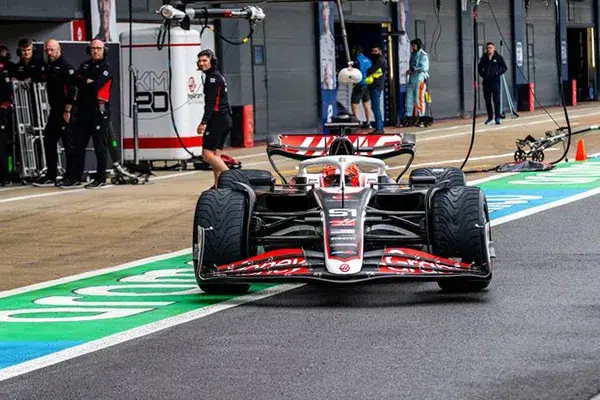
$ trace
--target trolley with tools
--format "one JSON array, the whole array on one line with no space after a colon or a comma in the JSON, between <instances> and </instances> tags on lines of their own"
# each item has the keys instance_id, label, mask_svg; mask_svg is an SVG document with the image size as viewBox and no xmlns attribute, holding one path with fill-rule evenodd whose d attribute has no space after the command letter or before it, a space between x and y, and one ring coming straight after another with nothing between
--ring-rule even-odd
<instances>
[{"instance_id":1,"label":"trolley with tools","mask_svg":"<svg viewBox=\"0 0 600 400\"><path fill-rule=\"evenodd\" d=\"M20 157L17 163L17 168L21 182L27 182L41 177L47 171L47 163L44 148L44 132L50 111L46 83L31 83L23 81L13 81L14 105L14 128L17 139L15 144L19 149L15 149ZM62 156L65 150L59 145L57 149L58 155L58 174L62 176L64 172Z\"/></svg>"}]
</instances>

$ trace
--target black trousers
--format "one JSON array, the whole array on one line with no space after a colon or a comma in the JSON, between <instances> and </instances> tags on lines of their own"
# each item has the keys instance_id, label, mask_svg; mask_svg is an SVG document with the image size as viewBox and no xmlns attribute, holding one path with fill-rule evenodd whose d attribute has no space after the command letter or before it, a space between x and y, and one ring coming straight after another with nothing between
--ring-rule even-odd
<instances>
[{"instance_id":1,"label":"black trousers","mask_svg":"<svg viewBox=\"0 0 600 400\"><path fill-rule=\"evenodd\" d=\"M8 161L9 153L7 149L10 130L10 119L12 115L11 109L5 108L0 108L0 182L8 181L9 175L9 168Z\"/></svg>"},{"instance_id":2,"label":"black trousers","mask_svg":"<svg viewBox=\"0 0 600 400\"><path fill-rule=\"evenodd\" d=\"M73 163L73 177L78 180L82 178L84 172L86 151L87 145L91 136L92 137L96 159L96 174L95 179L104 182L106 178L107 152L107 144L106 139L109 123L110 113L108 109L102 111L97 107L91 107L83 105L78 107L75 118L74 125L74 133L75 153Z\"/></svg>"},{"instance_id":3,"label":"black trousers","mask_svg":"<svg viewBox=\"0 0 600 400\"><path fill-rule=\"evenodd\" d=\"M500 119L500 90L501 86L499 81L497 82L494 81L490 82L483 82L483 90L486 107L489 120L490 119ZM495 105L492 108L492 98Z\"/></svg>"},{"instance_id":4,"label":"black trousers","mask_svg":"<svg viewBox=\"0 0 600 400\"><path fill-rule=\"evenodd\" d=\"M50 179L56 179L57 175L57 165L58 161L57 146L59 140L61 140L65 150L66 160L66 168L65 179L74 178L72 173L74 153L74 146L71 128L70 124L67 124L62 114L63 108L59 108L50 112L44 133L44 149L46 157L47 167L46 177Z\"/></svg>"}]
</instances>

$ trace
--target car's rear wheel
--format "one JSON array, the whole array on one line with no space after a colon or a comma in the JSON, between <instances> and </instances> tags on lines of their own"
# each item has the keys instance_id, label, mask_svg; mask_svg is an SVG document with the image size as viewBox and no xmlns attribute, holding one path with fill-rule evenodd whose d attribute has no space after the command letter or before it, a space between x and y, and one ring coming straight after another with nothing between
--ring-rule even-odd
<instances>
[{"instance_id":1,"label":"car's rear wheel","mask_svg":"<svg viewBox=\"0 0 600 400\"><path fill-rule=\"evenodd\" d=\"M221 173L216 186L223 189L227 188L232 189L240 188L237 182L245 184L256 190L270 190L275 183L275 179L270 171L251 169L231 169Z\"/></svg>"},{"instance_id":2,"label":"car's rear wheel","mask_svg":"<svg viewBox=\"0 0 600 400\"><path fill-rule=\"evenodd\" d=\"M198 277L203 273L218 266L242 260L249 256L247 232L247 222L251 212L249 203L243 192L229 189L212 189L202 193L197 203L194 219L193 235L194 257L194 263L195 273L200 289L207 293L214 294L238 294L245 293L249 290L250 284L214 284L203 281ZM203 244L198 242L198 227L205 228L202 260L198 260L198 247Z\"/></svg>"},{"instance_id":3,"label":"car's rear wheel","mask_svg":"<svg viewBox=\"0 0 600 400\"><path fill-rule=\"evenodd\" d=\"M431 238L433 254L447 258L460 258L462 262L473 263L487 276L482 278L464 278L460 277L441 279L437 283L443 291L466 292L479 291L488 287L491 280L492 257L489 213L485 196L482 190L476 187L461 186L440 190L433 195L431 210Z\"/></svg>"},{"instance_id":4,"label":"car's rear wheel","mask_svg":"<svg viewBox=\"0 0 600 400\"><path fill-rule=\"evenodd\" d=\"M445 167L443 168L418 168L412 171L409 178L409 184L413 187L420 185L419 178L427 177L436 178L434 183L438 183L442 181L449 180L449 187L460 186L466 186L466 178L464 172L458 168L454 167Z\"/></svg>"}]
</instances>

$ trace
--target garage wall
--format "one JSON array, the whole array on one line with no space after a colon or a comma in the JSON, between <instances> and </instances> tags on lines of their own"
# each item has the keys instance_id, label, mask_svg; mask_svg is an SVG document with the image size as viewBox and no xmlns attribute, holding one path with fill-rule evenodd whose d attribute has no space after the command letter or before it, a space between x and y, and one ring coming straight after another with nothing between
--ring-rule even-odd
<instances>
[{"instance_id":1,"label":"garage wall","mask_svg":"<svg viewBox=\"0 0 600 400\"><path fill-rule=\"evenodd\" d=\"M525 18L526 22L533 24L534 34L534 47L535 81L531 75L532 80L535 84L535 90L538 101L545 105L558 105L560 101L558 87L556 60L555 35L556 27L555 7L552 3L548 8L545 4L537 2L531 2L531 8Z\"/></svg>"},{"instance_id":2,"label":"garage wall","mask_svg":"<svg viewBox=\"0 0 600 400\"><path fill-rule=\"evenodd\" d=\"M391 15L390 4L386 5L381 1L353 1L349 2L343 2L344 20L350 23L357 22L355 23L364 22L391 22ZM335 7L335 13L334 18L336 22L339 22L339 16L337 11L337 7Z\"/></svg>"},{"instance_id":3,"label":"garage wall","mask_svg":"<svg viewBox=\"0 0 600 400\"><path fill-rule=\"evenodd\" d=\"M316 130L319 119L319 100L317 66L316 17L313 3L271 3L262 5L267 16L263 22L257 24L252 41L240 46L234 46L221 42L221 64L230 85L229 98L232 105L252 104L254 87L256 104L255 117L255 140L264 140L268 133L276 133L284 131L299 131ZM220 21L222 35L237 41L249 31L247 21ZM252 65L252 45L264 45L264 65Z\"/></svg>"},{"instance_id":4,"label":"garage wall","mask_svg":"<svg viewBox=\"0 0 600 400\"><path fill-rule=\"evenodd\" d=\"M162 0L133 0L132 5L132 9L133 19L140 22L161 22L161 18L154 12L162 6L163 2ZM124 21L129 19L129 5L127 0L116 0L117 16L117 21ZM79 0L87 3L90 0Z\"/></svg>"},{"instance_id":5,"label":"garage wall","mask_svg":"<svg viewBox=\"0 0 600 400\"><path fill-rule=\"evenodd\" d=\"M593 7L592 0L567 0L567 22L569 26L591 26L594 24L593 17Z\"/></svg>"},{"instance_id":6,"label":"garage wall","mask_svg":"<svg viewBox=\"0 0 600 400\"><path fill-rule=\"evenodd\" d=\"M28 37L42 43L46 40L52 38L59 40L71 40L71 27L70 23L52 22L4 22L0 24L0 36L2 44L6 45L10 49L12 56L12 61L17 63L18 59L16 55L17 45L18 41L24 37Z\"/></svg>"},{"instance_id":7,"label":"garage wall","mask_svg":"<svg viewBox=\"0 0 600 400\"><path fill-rule=\"evenodd\" d=\"M422 36L424 26L425 37L418 37L424 42L425 50L429 55L430 65L430 72L429 87L432 98L432 109L436 118L459 117L461 113L460 100L460 60L458 43L459 31L458 8L443 1L440 16L439 27L432 1L419 1L411 0L409 5L408 18L406 29L410 39L414 39L417 34L417 19L418 21L418 35ZM437 27L436 37L440 36L435 47L433 35ZM438 35L441 27L441 36Z\"/></svg>"},{"instance_id":8,"label":"garage wall","mask_svg":"<svg viewBox=\"0 0 600 400\"><path fill-rule=\"evenodd\" d=\"M85 17L83 4L83 0L58 0L54 1L32 0L0 0L0 19L23 20L69 20L83 18Z\"/></svg>"},{"instance_id":9,"label":"garage wall","mask_svg":"<svg viewBox=\"0 0 600 400\"><path fill-rule=\"evenodd\" d=\"M271 14L266 25L266 53L268 73L269 123L272 131L302 130L316 127L320 121L319 114L319 85L318 76L316 11L311 3L303 4L274 4L264 9Z\"/></svg>"}]
</instances>

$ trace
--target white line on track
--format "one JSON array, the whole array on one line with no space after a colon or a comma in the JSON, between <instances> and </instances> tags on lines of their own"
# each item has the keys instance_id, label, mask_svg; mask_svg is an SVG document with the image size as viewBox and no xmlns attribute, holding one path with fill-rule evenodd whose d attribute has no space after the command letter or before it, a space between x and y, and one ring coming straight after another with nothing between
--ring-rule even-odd
<instances>
[{"instance_id":1,"label":"white line on track","mask_svg":"<svg viewBox=\"0 0 600 400\"><path fill-rule=\"evenodd\" d=\"M160 321L136 328L77 346L6 368L0 370L0 382L26 373L46 367L106 348L178 325L202 318L221 311L251 302L273 296L304 286L304 283L294 285L281 285L255 293L243 296L221 303L209 306ZM191 249L187 249L139 260L113 267L94 271L6 291L0 293L0 298L32 291L99 275L134 267L145 263L172 258L190 253ZM492 225L496 226L599 194L600 188L526 210L492 221ZM510 174L502 174L502 175L490 177L468 183L473 184L502 178ZM596 396L593 400L600 400L600 396ZM600 154L594 154L589 157L595 157Z\"/></svg>"},{"instance_id":2,"label":"white line on track","mask_svg":"<svg viewBox=\"0 0 600 400\"><path fill-rule=\"evenodd\" d=\"M109 347L154 333L168 328L208 316L240 305L276 295L303 286L301 283L294 285L280 285L254 293L235 298L221 303L205 307L179 315L126 331L57 352L50 355L35 359L0 370L0 381L4 380L65 361Z\"/></svg>"},{"instance_id":3,"label":"white line on track","mask_svg":"<svg viewBox=\"0 0 600 400\"><path fill-rule=\"evenodd\" d=\"M126 269L136 267L140 265L163 260L185 255L190 253L192 249L190 248L185 249L146 258L133 261L115 266L87 272L79 274L39 283L0 292L0 299L7 297L55 286L102 275L123 270Z\"/></svg>"},{"instance_id":4,"label":"white line on track","mask_svg":"<svg viewBox=\"0 0 600 400\"><path fill-rule=\"evenodd\" d=\"M461 163L465 158L460 158L462 159L448 160L418 164L410 165L413 167L425 167L439 165L447 165L451 163ZM515 152L510 152L512 153L507 153L494 155L474 157L469 157L469 160L475 161L482 160L494 159L499 158L503 158L509 156L513 156ZM387 170L393 170L402 169L406 166L398 166L396 167L391 167ZM547 152L550 151L557 151L557 149L550 149L552 148L544 150Z\"/></svg>"},{"instance_id":5,"label":"white line on track","mask_svg":"<svg viewBox=\"0 0 600 400\"><path fill-rule=\"evenodd\" d=\"M515 121L514 125L509 123L508 126L521 125L521 121L525 121L540 118L544 118L544 122L552 122L546 113L520 117L517 119L507 118L504 120L506 124L510 121ZM462 128L469 128L473 125L470 123L464 123L464 124L445 127L441 127L413 132L418 135L422 134ZM596 109L593 107L587 107L582 109L569 111L570 117L577 117L598 115L598 112L590 113L585 114L587 111ZM552 118L556 119L565 117L561 110L551 114ZM490 131L498 128L491 127L493 128L485 128L481 131ZM477 124L480 125L481 121Z\"/></svg>"},{"instance_id":6,"label":"white line on track","mask_svg":"<svg viewBox=\"0 0 600 400\"><path fill-rule=\"evenodd\" d=\"M12 197L4 199L0 199L0 203L6 203L25 200L38 198L49 197L68 194L75 193L81 193L89 189L73 189L71 190L55 191L48 193L37 194L21 196L16 197Z\"/></svg>"},{"instance_id":7,"label":"white line on track","mask_svg":"<svg viewBox=\"0 0 600 400\"><path fill-rule=\"evenodd\" d=\"M76 193L81 193L88 192L91 190L83 188L81 189L63 189L59 191L55 191L47 193L36 194L0 199L0 204L5 203L24 200L32 199L55 196ZM151 181L158 180L162 180L183 177L196 174L200 171L188 171L190 172L185 172L161 176L155 177L151 179ZM115 187L119 187L122 185L116 185L108 184L100 190L103 190ZM92 190L98 190L97 188Z\"/></svg>"},{"instance_id":8,"label":"white line on track","mask_svg":"<svg viewBox=\"0 0 600 400\"><path fill-rule=\"evenodd\" d=\"M19 183L19 186L8 187L0 188L0 193L5 192L17 190L21 190L29 187L31 186L25 185L20 185Z\"/></svg>"},{"instance_id":9,"label":"white line on track","mask_svg":"<svg viewBox=\"0 0 600 400\"><path fill-rule=\"evenodd\" d=\"M261 151L263 152L258 153L254 153L246 155L238 156L233 157L237 160L250 159L250 158L267 157L265 150Z\"/></svg>"},{"instance_id":10,"label":"white line on track","mask_svg":"<svg viewBox=\"0 0 600 400\"><path fill-rule=\"evenodd\" d=\"M180 177L188 176L196 174L200 172L201 171L188 171L190 172L185 172L176 174L172 174L168 175L160 176L152 178L152 180L162 180ZM115 185L109 185L112 186L117 186Z\"/></svg>"},{"instance_id":11,"label":"white line on track","mask_svg":"<svg viewBox=\"0 0 600 400\"><path fill-rule=\"evenodd\" d=\"M460 132L454 133L435 136L429 134L428 137L420 138L417 133L417 143L424 142L433 141L468 135L473 134L471 129ZM547 123L552 121L545 120L540 121L536 121L525 123L515 124L501 125L500 127L484 128L476 130L476 134L480 134L513 128L517 126L526 125L531 125ZM591 116L600 115L597 111L593 113L582 114L570 116L571 121L572 120Z\"/></svg>"}]
</instances>

